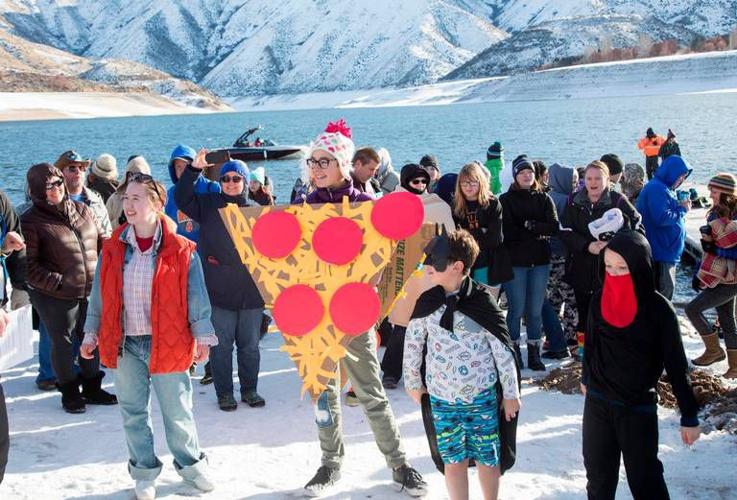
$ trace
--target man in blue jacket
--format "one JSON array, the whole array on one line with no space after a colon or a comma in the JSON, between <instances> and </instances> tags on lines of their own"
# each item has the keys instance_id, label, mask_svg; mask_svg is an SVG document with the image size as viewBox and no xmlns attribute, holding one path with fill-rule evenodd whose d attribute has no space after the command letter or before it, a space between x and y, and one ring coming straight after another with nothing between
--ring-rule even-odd
<instances>
[{"instance_id":1,"label":"man in blue jacket","mask_svg":"<svg viewBox=\"0 0 737 500\"><path fill-rule=\"evenodd\" d=\"M177 233L197 243L199 236L199 224L180 210L177 206L175 199L175 189L178 181L184 171L193 161L196 156L195 150L188 146L180 144L175 147L170 156L168 167L173 186L170 187L167 193L167 202L165 208L165 212L177 225ZM199 194L214 193L221 193L221 188L217 182L211 181L200 175L195 185L195 193Z\"/></svg>"},{"instance_id":2,"label":"man in blue jacket","mask_svg":"<svg viewBox=\"0 0 737 500\"><path fill-rule=\"evenodd\" d=\"M652 249L653 259L655 263L656 282L658 291L668 299L672 300L675 283L675 266L679 262L685 246L685 215L691 207L690 199L679 201L675 191L693 171L686 161L678 155L667 157L656 171L652 180L645 185L638 198L636 208L640 212L648 241Z\"/></svg>"}]
</instances>

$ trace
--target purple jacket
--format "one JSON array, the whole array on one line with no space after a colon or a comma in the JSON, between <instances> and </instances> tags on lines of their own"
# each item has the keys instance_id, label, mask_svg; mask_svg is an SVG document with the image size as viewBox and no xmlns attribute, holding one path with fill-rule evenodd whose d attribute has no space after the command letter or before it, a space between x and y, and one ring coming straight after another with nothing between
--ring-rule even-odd
<instances>
[{"instance_id":1,"label":"purple jacket","mask_svg":"<svg viewBox=\"0 0 737 500\"><path fill-rule=\"evenodd\" d=\"M346 185L339 189L318 188L312 192L308 194L305 201L309 204L330 203L338 203L342 202L343 198L347 196L350 202L371 201L375 199L371 194L363 193L354 187L352 181L348 181Z\"/></svg>"}]
</instances>

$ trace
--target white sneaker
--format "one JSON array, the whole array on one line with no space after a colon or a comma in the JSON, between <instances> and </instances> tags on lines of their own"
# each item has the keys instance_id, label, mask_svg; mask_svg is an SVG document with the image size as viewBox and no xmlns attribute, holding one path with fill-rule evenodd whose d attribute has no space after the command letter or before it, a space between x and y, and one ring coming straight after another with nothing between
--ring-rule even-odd
<instances>
[{"instance_id":1,"label":"white sneaker","mask_svg":"<svg viewBox=\"0 0 737 500\"><path fill-rule=\"evenodd\" d=\"M137 480L135 487L135 493L137 500L155 500L156 494L155 481L151 480Z\"/></svg>"},{"instance_id":2,"label":"white sneaker","mask_svg":"<svg viewBox=\"0 0 737 500\"><path fill-rule=\"evenodd\" d=\"M187 481L201 491L205 492L209 492L215 489L215 485L209 477L202 472L192 479L187 479Z\"/></svg>"}]
</instances>

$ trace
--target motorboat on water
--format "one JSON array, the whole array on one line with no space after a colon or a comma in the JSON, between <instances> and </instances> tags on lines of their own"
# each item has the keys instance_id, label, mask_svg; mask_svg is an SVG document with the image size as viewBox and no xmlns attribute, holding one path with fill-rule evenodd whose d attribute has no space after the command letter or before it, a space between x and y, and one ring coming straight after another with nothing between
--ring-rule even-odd
<instances>
[{"instance_id":1,"label":"motorboat on water","mask_svg":"<svg viewBox=\"0 0 737 500\"><path fill-rule=\"evenodd\" d=\"M280 145L269 139L261 140L258 136L253 140L249 138L258 130L262 130L262 126L258 125L245 131L229 148L223 148L215 151L227 151L230 158L245 161L279 160L298 159L303 158L307 149L307 145Z\"/></svg>"}]
</instances>

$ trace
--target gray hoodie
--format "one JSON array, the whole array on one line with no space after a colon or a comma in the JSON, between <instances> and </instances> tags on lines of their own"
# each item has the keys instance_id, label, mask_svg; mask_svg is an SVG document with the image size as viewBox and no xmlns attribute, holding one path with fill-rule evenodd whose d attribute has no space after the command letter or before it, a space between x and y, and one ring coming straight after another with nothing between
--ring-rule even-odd
<instances>
[{"instance_id":1,"label":"gray hoodie","mask_svg":"<svg viewBox=\"0 0 737 500\"><path fill-rule=\"evenodd\" d=\"M555 205L559 220L561 220L569 198L573 191L573 182L574 168L563 166L557 163L553 163L549 168L549 182L550 190L548 193L553 200ZM561 241L556 236L551 239L551 249L553 254L559 256L565 256L567 252Z\"/></svg>"}]
</instances>

